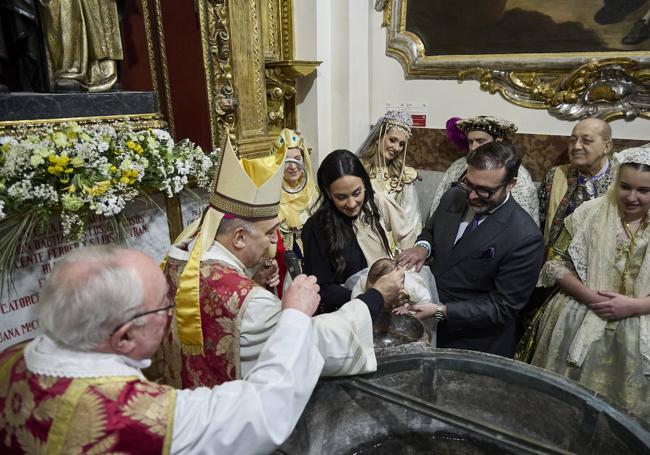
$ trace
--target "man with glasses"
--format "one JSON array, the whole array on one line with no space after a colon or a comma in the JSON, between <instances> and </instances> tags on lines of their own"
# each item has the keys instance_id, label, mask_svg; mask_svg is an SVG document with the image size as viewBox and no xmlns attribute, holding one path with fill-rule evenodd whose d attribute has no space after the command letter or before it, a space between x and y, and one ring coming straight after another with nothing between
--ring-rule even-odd
<instances>
[{"instance_id":1,"label":"man with glasses","mask_svg":"<svg viewBox=\"0 0 650 455\"><path fill-rule=\"evenodd\" d=\"M534 288L542 265L544 248L542 234L532 219L516 202L510 193L516 182L520 159L512 145L505 142L488 142L469 153L467 158L468 170L444 196L413 248L405 251L400 258L401 265L419 270L428 258L436 282L441 304L414 305L410 308L420 318L433 317L441 321L438 325L437 347L468 349L512 357L515 349L517 317L526 304Z\"/></svg>"},{"instance_id":2,"label":"man with glasses","mask_svg":"<svg viewBox=\"0 0 650 455\"><path fill-rule=\"evenodd\" d=\"M453 140L467 148L468 152L471 152L483 144L495 141L500 142L506 140L517 131L517 126L510 121L496 117L480 115L463 119L453 118L447 121L447 135ZM520 206L526 210L537 224L539 216L539 202L536 188L529 172L524 166L520 164L517 181L511 191L511 195ZM450 165L436 188L429 212L429 216L433 215L439 204L443 195L467 172L467 158L463 156Z\"/></svg>"},{"instance_id":3,"label":"man with glasses","mask_svg":"<svg viewBox=\"0 0 650 455\"><path fill-rule=\"evenodd\" d=\"M158 265L143 253L113 246L83 248L69 253L57 264L42 290L39 311L42 334L30 342L12 347L0 354L0 447L11 453L270 453L288 437L301 414L317 381L324 361L317 348L311 318L319 303L318 288L313 277L298 276L284 295L281 314L275 330L262 348L258 363L243 379L212 389L181 390L147 381L141 372L159 346L172 309L166 280Z\"/></svg>"}]
</instances>

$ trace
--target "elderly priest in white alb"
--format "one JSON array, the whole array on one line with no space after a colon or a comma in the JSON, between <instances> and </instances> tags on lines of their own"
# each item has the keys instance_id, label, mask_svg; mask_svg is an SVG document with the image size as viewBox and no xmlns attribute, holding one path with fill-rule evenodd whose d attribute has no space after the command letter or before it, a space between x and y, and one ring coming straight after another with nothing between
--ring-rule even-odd
<instances>
[{"instance_id":1,"label":"elderly priest in white alb","mask_svg":"<svg viewBox=\"0 0 650 455\"><path fill-rule=\"evenodd\" d=\"M164 276L156 264L141 252L113 247L89 247L69 253L55 268L42 291L40 323L44 333L28 343L15 346L0 354L0 453L45 453L62 454L85 453L174 454L268 454L288 437L305 406L316 383L324 361L315 345L311 316L319 303L318 288L313 277L298 276L285 295L276 329L260 350L259 359L243 380L234 381L212 389L178 390L146 380L140 370L150 364L149 357L157 350L172 309Z\"/></svg>"}]
</instances>

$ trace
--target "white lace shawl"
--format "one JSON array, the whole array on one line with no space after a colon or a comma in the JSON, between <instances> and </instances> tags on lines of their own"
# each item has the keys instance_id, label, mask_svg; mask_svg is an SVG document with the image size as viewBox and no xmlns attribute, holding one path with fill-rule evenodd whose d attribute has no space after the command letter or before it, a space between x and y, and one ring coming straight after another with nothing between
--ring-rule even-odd
<instances>
[{"instance_id":1,"label":"white lace shawl","mask_svg":"<svg viewBox=\"0 0 650 455\"><path fill-rule=\"evenodd\" d=\"M630 162L646 164L650 165L650 147L644 147L626 150L615 155L613 162L615 168L613 182L605 196L584 203L571 215L565 219L565 225L572 239L567 252L571 258L577 275L586 286L594 290L614 290L613 273L618 226L621 222L616 201L616 188L620 164ZM568 361L577 366L581 366L591 344L603 336L607 323L590 310L585 316L569 348ZM640 352L644 359L644 374L650 375L650 315L641 315L640 320ZM650 254L646 254L634 284L633 297L645 297L650 295Z\"/></svg>"}]
</instances>

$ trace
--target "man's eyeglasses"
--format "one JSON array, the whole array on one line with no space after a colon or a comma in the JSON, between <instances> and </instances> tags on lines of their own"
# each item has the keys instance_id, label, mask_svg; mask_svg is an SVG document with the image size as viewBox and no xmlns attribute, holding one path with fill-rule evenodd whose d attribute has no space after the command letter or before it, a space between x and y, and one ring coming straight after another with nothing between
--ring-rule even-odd
<instances>
[{"instance_id":1,"label":"man's eyeglasses","mask_svg":"<svg viewBox=\"0 0 650 455\"><path fill-rule=\"evenodd\" d=\"M122 326L134 320L147 315L156 313L164 311L167 312L171 310L175 307L175 303L173 302L169 305L164 307L135 314L131 317L119 325L112 331L111 335L115 334Z\"/></svg>"},{"instance_id":2,"label":"man's eyeglasses","mask_svg":"<svg viewBox=\"0 0 650 455\"><path fill-rule=\"evenodd\" d=\"M488 188L474 185L468 182L463 178L462 178L452 184L452 186L461 188L464 192L468 194L474 191L480 199L489 199L498 191L508 183L504 182L493 188Z\"/></svg>"}]
</instances>

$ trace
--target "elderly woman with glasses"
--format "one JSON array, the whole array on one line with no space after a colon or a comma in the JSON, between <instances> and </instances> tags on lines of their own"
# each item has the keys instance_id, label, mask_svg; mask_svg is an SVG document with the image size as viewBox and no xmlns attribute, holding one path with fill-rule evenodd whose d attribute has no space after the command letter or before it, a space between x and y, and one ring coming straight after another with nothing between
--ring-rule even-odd
<instances>
[{"instance_id":1,"label":"elderly woman with glasses","mask_svg":"<svg viewBox=\"0 0 650 455\"><path fill-rule=\"evenodd\" d=\"M278 227L282 237L284 248L296 251L297 256L302 258L302 243L301 234L302 226L309 217L311 209L318 197L318 191L312 170L310 154L304 140L298 131L286 128L281 131L273 146L274 151L286 144L287 149L286 158L279 215L280 223Z\"/></svg>"}]
</instances>

